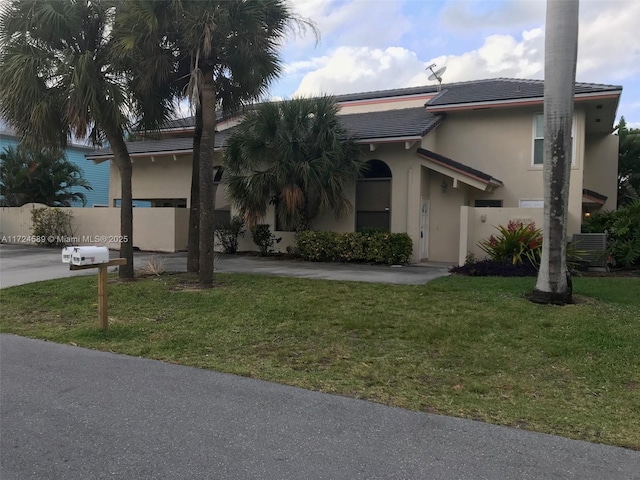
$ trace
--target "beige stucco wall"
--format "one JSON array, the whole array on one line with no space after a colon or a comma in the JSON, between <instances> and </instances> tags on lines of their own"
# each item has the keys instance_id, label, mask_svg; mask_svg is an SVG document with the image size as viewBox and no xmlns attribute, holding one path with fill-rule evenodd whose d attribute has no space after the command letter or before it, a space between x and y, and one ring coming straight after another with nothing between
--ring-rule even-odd
<instances>
[{"instance_id":1,"label":"beige stucco wall","mask_svg":"<svg viewBox=\"0 0 640 480\"><path fill-rule=\"evenodd\" d=\"M464 206L460 210L460 239L458 255L458 265L464 264L465 258L470 252L478 258L482 258L487 255L477 246L478 242L488 239L491 235L495 235L497 231L496 227L501 225L506 226L511 220L520 221L525 224L534 222L538 228L542 228L543 222L543 208L473 208Z\"/></svg>"},{"instance_id":2,"label":"beige stucco wall","mask_svg":"<svg viewBox=\"0 0 640 480\"><path fill-rule=\"evenodd\" d=\"M619 137L615 135L597 135L593 134L586 140L585 157L585 166L583 188L589 189L609 197L603 208L607 210L615 210L617 207L617 181Z\"/></svg>"},{"instance_id":3,"label":"beige stucco wall","mask_svg":"<svg viewBox=\"0 0 640 480\"><path fill-rule=\"evenodd\" d=\"M507 208L518 208L520 199L543 199L543 173L542 166L532 166L533 148L533 128L534 114L542 112L542 105L533 107L517 107L494 110L486 110L455 112L449 113L445 122L437 128L436 152L491 175L503 182L505 186L495 189L493 193L472 191L469 200L471 206L476 199L490 199L503 200L503 206ZM582 208L582 180L584 161L584 126L585 120L584 112L578 108L575 113L574 122L574 154L575 162L571 170L571 185L569 195L569 230L574 231L580 227Z\"/></svg>"},{"instance_id":4,"label":"beige stucco wall","mask_svg":"<svg viewBox=\"0 0 640 480\"><path fill-rule=\"evenodd\" d=\"M137 158L133 160L132 181L132 195L134 199L163 199L186 198L188 208L190 201L191 171L191 156L181 156L174 160L172 157L165 156L155 158L154 162L149 158ZM121 184L119 171L112 161L110 171L111 179L109 189L109 205L114 207L114 199L121 199ZM221 155L216 153L215 165L221 165Z\"/></svg>"},{"instance_id":5,"label":"beige stucco wall","mask_svg":"<svg viewBox=\"0 0 640 480\"><path fill-rule=\"evenodd\" d=\"M133 215L134 228L133 233L133 245L141 250L154 251L172 252L186 249L186 238L188 227L188 210L175 208L143 208L134 210ZM64 210L71 212L75 238L72 244L106 246L113 249L119 248L120 226L120 208L69 208ZM36 204L28 204L21 207L6 207L1 209L0 224L0 231L4 237L23 236L32 236L31 209L43 207ZM26 243L20 241L7 243Z\"/></svg>"}]
</instances>

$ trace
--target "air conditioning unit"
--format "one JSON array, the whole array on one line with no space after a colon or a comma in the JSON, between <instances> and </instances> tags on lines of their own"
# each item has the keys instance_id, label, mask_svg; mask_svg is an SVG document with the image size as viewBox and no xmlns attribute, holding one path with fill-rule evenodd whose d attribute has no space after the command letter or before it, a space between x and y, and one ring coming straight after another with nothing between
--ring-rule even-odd
<instances>
[{"instance_id":1,"label":"air conditioning unit","mask_svg":"<svg viewBox=\"0 0 640 480\"><path fill-rule=\"evenodd\" d=\"M572 243L575 249L581 252L581 259L591 267L607 267L607 237L606 233L582 233L580 234L574 234Z\"/></svg>"}]
</instances>

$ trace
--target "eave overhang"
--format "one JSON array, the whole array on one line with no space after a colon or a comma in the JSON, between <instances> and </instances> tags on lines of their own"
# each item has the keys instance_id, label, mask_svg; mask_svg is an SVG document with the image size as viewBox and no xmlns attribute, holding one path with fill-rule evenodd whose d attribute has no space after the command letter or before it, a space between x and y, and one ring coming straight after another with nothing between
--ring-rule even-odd
<instances>
[{"instance_id":1,"label":"eave overhang","mask_svg":"<svg viewBox=\"0 0 640 480\"><path fill-rule=\"evenodd\" d=\"M497 188L502 186L503 182L485 173L428 150L422 148L418 148L417 154L422 159L422 163L425 167L454 179L454 188L457 182L461 182L480 190L490 192Z\"/></svg>"}]
</instances>

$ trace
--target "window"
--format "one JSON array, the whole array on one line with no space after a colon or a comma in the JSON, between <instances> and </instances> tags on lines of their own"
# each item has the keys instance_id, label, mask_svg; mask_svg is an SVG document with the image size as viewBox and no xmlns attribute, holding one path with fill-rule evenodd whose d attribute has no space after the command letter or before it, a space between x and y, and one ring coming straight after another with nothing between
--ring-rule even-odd
<instances>
[{"instance_id":1,"label":"window","mask_svg":"<svg viewBox=\"0 0 640 480\"><path fill-rule=\"evenodd\" d=\"M540 199L524 199L519 200L519 207L522 208L543 208L544 206L544 200Z\"/></svg>"},{"instance_id":2,"label":"window","mask_svg":"<svg viewBox=\"0 0 640 480\"><path fill-rule=\"evenodd\" d=\"M489 199L491 200L475 200L474 205L474 207L478 208L483 207L494 207L499 208L503 206L503 201L501 200L493 200Z\"/></svg>"},{"instance_id":3,"label":"window","mask_svg":"<svg viewBox=\"0 0 640 480\"><path fill-rule=\"evenodd\" d=\"M544 146L543 148L544 128L544 118L543 114L536 114L534 118L534 134L533 157L533 165L543 165Z\"/></svg>"},{"instance_id":4,"label":"window","mask_svg":"<svg viewBox=\"0 0 640 480\"><path fill-rule=\"evenodd\" d=\"M544 113L538 113L534 115L533 136L533 166L543 166L544 148ZM576 157L575 152L575 117L572 126L572 166L574 166Z\"/></svg>"}]
</instances>

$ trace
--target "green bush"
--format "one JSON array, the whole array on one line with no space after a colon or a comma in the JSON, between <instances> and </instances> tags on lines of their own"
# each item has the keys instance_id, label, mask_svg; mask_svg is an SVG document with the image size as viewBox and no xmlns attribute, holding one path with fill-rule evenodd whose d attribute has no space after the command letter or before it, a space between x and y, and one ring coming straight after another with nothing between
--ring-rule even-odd
<instances>
[{"instance_id":1,"label":"green bush","mask_svg":"<svg viewBox=\"0 0 640 480\"><path fill-rule=\"evenodd\" d=\"M71 243L73 235L72 219L73 217L71 212L63 210L59 208L36 208L31 211L33 230L33 235L36 239L36 244L47 247L56 247L65 246Z\"/></svg>"},{"instance_id":2,"label":"green bush","mask_svg":"<svg viewBox=\"0 0 640 480\"><path fill-rule=\"evenodd\" d=\"M277 238L270 230L270 226L267 224L258 224L251 228L253 242L257 245L261 255L265 256L273 252L273 246L281 241L281 238Z\"/></svg>"},{"instance_id":3,"label":"green bush","mask_svg":"<svg viewBox=\"0 0 640 480\"><path fill-rule=\"evenodd\" d=\"M359 232L339 233L327 231L301 231L296 236L296 245L300 256L306 260L328 262L332 261L347 262L362 262L384 264L404 264L408 263L413 247L411 238L405 233L369 232Z\"/></svg>"},{"instance_id":4,"label":"green bush","mask_svg":"<svg viewBox=\"0 0 640 480\"><path fill-rule=\"evenodd\" d=\"M615 211L593 212L583 227L584 233L607 233L607 253L611 258L613 264L628 267L640 265L640 200L639 198L626 207Z\"/></svg>"},{"instance_id":5,"label":"green bush","mask_svg":"<svg viewBox=\"0 0 640 480\"><path fill-rule=\"evenodd\" d=\"M215 237L222 247L224 252L228 254L232 254L236 253L238 249L239 237L244 236L245 230L244 220L238 216L234 216L230 222L225 222L218 228L214 231Z\"/></svg>"},{"instance_id":6,"label":"green bush","mask_svg":"<svg viewBox=\"0 0 640 480\"><path fill-rule=\"evenodd\" d=\"M489 239L481 241L478 245L491 259L499 262L506 261L510 262L515 265L521 263L526 259L533 265L537 267L539 265L542 251L542 234L541 230L536 228L534 222L526 224L518 221L509 221L507 228L501 225L496 227L500 233L498 236L491 235Z\"/></svg>"}]
</instances>

